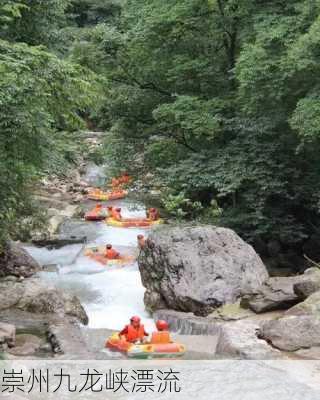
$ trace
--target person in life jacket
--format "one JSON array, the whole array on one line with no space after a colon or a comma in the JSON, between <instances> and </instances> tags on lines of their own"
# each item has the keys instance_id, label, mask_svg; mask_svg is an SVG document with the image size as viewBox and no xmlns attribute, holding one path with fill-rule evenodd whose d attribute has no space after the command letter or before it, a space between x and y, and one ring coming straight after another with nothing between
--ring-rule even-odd
<instances>
[{"instance_id":1,"label":"person in life jacket","mask_svg":"<svg viewBox=\"0 0 320 400\"><path fill-rule=\"evenodd\" d=\"M121 213L121 208L112 208L111 214L113 218L117 220L117 221L121 221L122 218Z\"/></svg>"},{"instance_id":2,"label":"person in life jacket","mask_svg":"<svg viewBox=\"0 0 320 400\"><path fill-rule=\"evenodd\" d=\"M150 335L146 332L143 324L141 324L141 318L137 316L132 316L130 320L130 324L125 326L125 328L119 333L120 337L131 343L142 342L143 342L145 337L149 336Z\"/></svg>"},{"instance_id":3,"label":"person in life jacket","mask_svg":"<svg viewBox=\"0 0 320 400\"><path fill-rule=\"evenodd\" d=\"M111 185L113 190L114 190L118 189L121 185L121 181L120 183L119 179L115 178L112 178Z\"/></svg>"},{"instance_id":4,"label":"person in life jacket","mask_svg":"<svg viewBox=\"0 0 320 400\"><path fill-rule=\"evenodd\" d=\"M155 208L150 208L147 215L150 220L155 221L159 219L159 213L157 209Z\"/></svg>"},{"instance_id":5,"label":"person in life jacket","mask_svg":"<svg viewBox=\"0 0 320 400\"><path fill-rule=\"evenodd\" d=\"M128 184L126 183L130 183L132 179L127 172L124 172L121 178L120 178L122 182L123 183Z\"/></svg>"},{"instance_id":6,"label":"person in life jacket","mask_svg":"<svg viewBox=\"0 0 320 400\"><path fill-rule=\"evenodd\" d=\"M158 320L156 323L157 331L152 333L150 344L165 344L172 343L172 342L169 331L169 327L167 322L163 320Z\"/></svg>"},{"instance_id":7,"label":"person in life jacket","mask_svg":"<svg viewBox=\"0 0 320 400\"><path fill-rule=\"evenodd\" d=\"M107 259L112 260L118 259L120 256L120 255L117 251L113 249L111 244L107 244L106 247L106 251L105 255Z\"/></svg>"},{"instance_id":8,"label":"person in life jacket","mask_svg":"<svg viewBox=\"0 0 320 400\"><path fill-rule=\"evenodd\" d=\"M104 211L103 208L102 204L98 203L95 207L94 211L96 212L94 213L100 214Z\"/></svg>"},{"instance_id":9,"label":"person in life jacket","mask_svg":"<svg viewBox=\"0 0 320 400\"><path fill-rule=\"evenodd\" d=\"M112 206L108 206L107 209L108 216L111 217L112 216L112 212L113 208Z\"/></svg>"},{"instance_id":10,"label":"person in life jacket","mask_svg":"<svg viewBox=\"0 0 320 400\"><path fill-rule=\"evenodd\" d=\"M144 235L141 234L137 235L137 237L138 245L140 249L144 247L145 245L145 240Z\"/></svg>"}]
</instances>

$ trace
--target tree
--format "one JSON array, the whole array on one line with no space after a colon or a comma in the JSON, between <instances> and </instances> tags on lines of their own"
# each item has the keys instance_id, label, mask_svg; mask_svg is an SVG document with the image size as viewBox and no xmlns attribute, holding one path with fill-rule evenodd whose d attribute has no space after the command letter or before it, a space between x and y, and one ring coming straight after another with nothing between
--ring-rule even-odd
<instances>
[{"instance_id":1,"label":"tree","mask_svg":"<svg viewBox=\"0 0 320 400\"><path fill-rule=\"evenodd\" d=\"M79 127L80 119L77 113L89 104L93 95L93 90L90 84L90 74L86 73L81 67L60 60L55 56L41 49L29 47L25 44L14 44L4 41L0 41L0 91L1 95L0 108L0 166L2 171L0 181L0 243L7 238L9 233L15 230L20 215L29 200L28 194L30 185L38 176L39 172L45 168L48 162L58 151L55 145L55 135L63 130L71 131Z\"/></svg>"},{"instance_id":2,"label":"tree","mask_svg":"<svg viewBox=\"0 0 320 400\"><path fill-rule=\"evenodd\" d=\"M219 217L220 223L234 228L250 241L258 236L268 240L276 238L288 246L299 246L312 232L312 225L319 220L318 152L319 148L318 119L319 102L318 89L318 59L319 1L278 1L189 0L165 2L150 0L128 0L123 6L120 20L115 26L103 25L96 28L90 42L99 60L99 70L108 80L106 101L100 118L106 127L111 127L113 154L119 154L126 145L127 157L115 159L133 170L145 171L152 170L164 193L194 202L201 201L203 208L199 207L199 216L208 217L205 208L217 200L224 212Z\"/></svg>"}]
</instances>

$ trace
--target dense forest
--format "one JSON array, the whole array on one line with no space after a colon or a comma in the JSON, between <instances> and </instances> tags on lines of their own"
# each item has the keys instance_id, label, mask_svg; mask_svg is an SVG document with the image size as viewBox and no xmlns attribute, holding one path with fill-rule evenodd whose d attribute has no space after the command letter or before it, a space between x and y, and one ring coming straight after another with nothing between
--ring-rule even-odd
<instances>
[{"instance_id":1,"label":"dense forest","mask_svg":"<svg viewBox=\"0 0 320 400\"><path fill-rule=\"evenodd\" d=\"M320 0L314 0L80 0L0 0L0 164L1 168L0 201L1 240L20 231L21 221L33 212L32 186L39 177L53 170L64 170L73 160L73 138L88 120L98 129L107 132L103 157L111 161L114 169L126 170L138 177L152 174L152 184L161 190L163 205L174 218L228 226L261 249L265 243L276 241L285 247L303 253L306 243L318 243L320 212L320 91Z\"/></svg>"}]
</instances>

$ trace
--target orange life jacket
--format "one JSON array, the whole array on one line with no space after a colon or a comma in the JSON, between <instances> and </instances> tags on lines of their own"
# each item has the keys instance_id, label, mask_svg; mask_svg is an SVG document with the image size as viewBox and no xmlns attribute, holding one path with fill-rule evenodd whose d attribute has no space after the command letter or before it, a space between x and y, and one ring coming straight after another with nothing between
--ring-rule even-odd
<instances>
[{"instance_id":1,"label":"orange life jacket","mask_svg":"<svg viewBox=\"0 0 320 400\"><path fill-rule=\"evenodd\" d=\"M124 183L128 183L133 179L128 175L124 175L121 177L121 181Z\"/></svg>"},{"instance_id":2,"label":"orange life jacket","mask_svg":"<svg viewBox=\"0 0 320 400\"><path fill-rule=\"evenodd\" d=\"M136 341L136 340L140 339L140 340L144 338L144 327L141 323L138 329L134 328L131 324L127 326L128 332L126 335L126 337L127 341L132 342Z\"/></svg>"},{"instance_id":3,"label":"orange life jacket","mask_svg":"<svg viewBox=\"0 0 320 400\"><path fill-rule=\"evenodd\" d=\"M107 249L106 252L106 258L111 259L109 260L115 259L119 257L119 253L116 250L112 249Z\"/></svg>"},{"instance_id":4,"label":"orange life jacket","mask_svg":"<svg viewBox=\"0 0 320 400\"><path fill-rule=\"evenodd\" d=\"M152 333L151 342L153 344L164 344L171 343L170 333L167 331L158 331Z\"/></svg>"},{"instance_id":5,"label":"orange life jacket","mask_svg":"<svg viewBox=\"0 0 320 400\"><path fill-rule=\"evenodd\" d=\"M112 179L112 183L111 183L113 188L118 188L121 184L121 183L118 179L114 178Z\"/></svg>"},{"instance_id":6,"label":"orange life jacket","mask_svg":"<svg viewBox=\"0 0 320 400\"><path fill-rule=\"evenodd\" d=\"M159 214L157 210L153 211L149 211L148 217L150 220L155 221L159 219Z\"/></svg>"}]
</instances>

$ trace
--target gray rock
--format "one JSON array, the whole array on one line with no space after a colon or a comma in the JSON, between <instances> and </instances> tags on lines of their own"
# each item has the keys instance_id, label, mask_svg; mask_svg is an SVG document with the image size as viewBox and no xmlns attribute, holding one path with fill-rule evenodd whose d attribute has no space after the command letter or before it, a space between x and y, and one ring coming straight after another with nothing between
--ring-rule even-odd
<instances>
[{"instance_id":1,"label":"gray rock","mask_svg":"<svg viewBox=\"0 0 320 400\"><path fill-rule=\"evenodd\" d=\"M85 324L88 324L88 318L80 302L77 297L68 294L35 278L31 278L20 282L0 281L0 310L3 310L13 308L33 313L48 314L56 314L62 316L67 315L75 317Z\"/></svg>"},{"instance_id":2,"label":"gray rock","mask_svg":"<svg viewBox=\"0 0 320 400\"><path fill-rule=\"evenodd\" d=\"M50 249L58 249L68 245L77 244L86 242L86 236L70 235L72 236L57 235L53 235L49 238L44 238L36 239L32 240L33 244L40 247L46 247Z\"/></svg>"},{"instance_id":3,"label":"gray rock","mask_svg":"<svg viewBox=\"0 0 320 400\"><path fill-rule=\"evenodd\" d=\"M8 347L13 347L15 344L16 333L16 329L14 325L9 324L1 322L0 323L0 351L4 350Z\"/></svg>"},{"instance_id":4,"label":"gray rock","mask_svg":"<svg viewBox=\"0 0 320 400\"><path fill-rule=\"evenodd\" d=\"M308 349L303 349L299 350L294 353L298 358L301 358L311 360L320 360L320 347L312 347Z\"/></svg>"},{"instance_id":5,"label":"gray rock","mask_svg":"<svg viewBox=\"0 0 320 400\"><path fill-rule=\"evenodd\" d=\"M180 311L192 312L198 315L206 316L223 304L236 302L242 294L255 292L268 279L268 273L260 258L249 244L245 243L234 231L227 229L208 226L180 228L166 228L160 229L151 234L146 245L142 250L138 260L143 284L147 290L145 298L147 308L153 310L164 307Z\"/></svg>"},{"instance_id":6,"label":"gray rock","mask_svg":"<svg viewBox=\"0 0 320 400\"><path fill-rule=\"evenodd\" d=\"M261 313L269 311L287 309L299 302L299 297L295 293L293 288L294 284L304 279L303 275L298 277L274 277L270 278L260 287L256 293L242 297L241 303L242 307L249 308L257 313Z\"/></svg>"},{"instance_id":7,"label":"gray rock","mask_svg":"<svg viewBox=\"0 0 320 400\"><path fill-rule=\"evenodd\" d=\"M87 359L91 360L95 359L95 355L89 350L81 330L79 326L71 321L65 320L67 321L61 321L57 323L49 324L48 331L48 338L49 342L54 353L61 355L63 355L58 357L68 360L83 360ZM100 349L102 350L104 346L104 341L100 345Z\"/></svg>"},{"instance_id":8,"label":"gray rock","mask_svg":"<svg viewBox=\"0 0 320 400\"><path fill-rule=\"evenodd\" d=\"M296 305L286 312L286 315L310 315L319 316L320 318L320 291L319 291L315 293L314 293L310 296L304 301Z\"/></svg>"},{"instance_id":9,"label":"gray rock","mask_svg":"<svg viewBox=\"0 0 320 400\"><path fill-rule=\"evenodd\" d=\"M16 306L22 297L24 293L24 286L21 282L9 280L1 280L0 283L0 310L5 310Z\"/></svg>"},{"instance_id":10,"label":"gray rock","mask_svg":"<svg viewBox=\"0 0 320 400\"><path fill-rule=\"evenodd\" d=\"M241 304L243 307L247 307L258 313L260 313L275 310L285 310L293 306L303 300L311 294L320 289L320 270L317 268L310 268L301 275L289 277L273 277L267 280L257 291L257 292L243 297Z\"/></svg>"},{"instance_id":11,"label":"gray rock","mask_svg":"<svg viewBox=\"0 0 320 400\"><path fill-rule=\"evenodd\" d=\"M239 321L231 323L227 323L222 325L216 349L217 354L230 356L243 359L260 360L283 358L281 352L271 347L265 340L258 338L258 334L260 330L260 326L255 322L246 320L247 321Z\"/></svg>"},{"instance_id":12,"label":"gray rock","mask_svg":"<svg viewBox=\"0 0 320 400\"><path fill-rule=\"evenodd\" d=\"M80 237L81 238L86 237L88 242L94 241L98 236L98 232L96 224L88 224L87 222L74 219L70 219L72 220L67 220L62 223L59 228L59 235L63 236L63 237L72 239L76 237Z\"/></svg>"},{"instance_id":13,"label":"gray rock","mask_svg":"<svg viewBox=\"0 0 320 400\"><path fill-rule=\"evenodd\" d=\"M273 346L284 351L296 351L300 349L320 346L320 318L316 316L308 315L297 316L293 315L289 315L282 318L265 322L262 327L261 332L261 336L266 340L272 343Z\"/></svg>"},{"instance_id":14,"label":"gray rock","mask_svg":"<svg viewBox=\"0 0 320 400\"><path fill-rule=\"evenodd\" d=\"M151 312L154 310L164 309L166 308L166 304L161 295L159 292L153 292L149 290L146 290L144 296L144 302L146 306L146 309Z\"/></svg>"},{"instance_id":15,"label":"gray rock","mask_svg":"<svg viewBox=\"0 0 320 400\"><path fill-rule=\"evenodd\" d=\"M41 269L41 267L19 244L9 241L6 245L3 252L0 257L0 277L4 277L9 275L18 276L29 277L33 275Z\"/></svg>"},{"instance_id":16,"label":"gray rock","mask_svg":"<svg viewBox=\"0 0 320 400\"><path fill-rule=\"evenodd\" d=\"M217 336L220 332L220 324L213 320L203 317L198 317L191 313L180 312L172 310L166 310L162 309L157 311L153 314L154 320L164 320L168 322L171 332L178 332L183 335L204 335Z\"/></svg>"},{"instance_id":17,"label":"gray rock","mask_svg":"<svg viewBox=\"0 0 320 400\"><path fill-rule=\"evenodd\" d=\"M19 334L21 335L17 335L16 340L15 346L9 350L9 353L14 355L17 356L26 356L33 355L38 351L39 351L43 343L43 340L42 340L38 337L34 335L28 334Z\"/></svg>"},{"instance_id":18,"label":"gray rock","mask_svg":"<svg viewBox=\"0 0 320 400\"><path fill-rule=\"evenodd\" d=\"M309 296L318 291L320 291L320 269L318 268L310 268L304 272L304 277L305 279L301 281L294 284L294 291L297 296L301 299L305 299Z\"/></svg>"}]
</instances>

